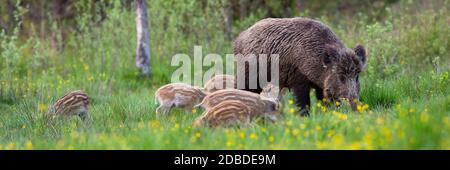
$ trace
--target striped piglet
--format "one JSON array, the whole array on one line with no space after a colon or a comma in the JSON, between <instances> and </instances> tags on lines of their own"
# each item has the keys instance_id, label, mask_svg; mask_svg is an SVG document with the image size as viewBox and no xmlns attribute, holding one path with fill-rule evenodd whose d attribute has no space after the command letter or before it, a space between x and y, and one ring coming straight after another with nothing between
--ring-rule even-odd
<instances>
[{"instance_id":1,"label":"striped piglet","mask_svg":"<svg viewBox=\"0 0 450 170\"><path fill-rule=\"evenodd\" d=\"M172 83L163 86L158 89L155 93L155 101L159 102L160 106L156 110L157 118L161 114L167 115L173 107L180 107L185 109L186 111L191 112L194 105L200 102L204 98L206 94L204 93L202 89L187 84L179 83Z\"/></svg>"},{"instance_id":2,"label":"striped piglet","mask_svg":"<svg viewBox=\"0 0 450 170\"><path fill-rule=\"evenodd\" d=\"M215 106L207 110L198 118L194 121L193 125L196 127L207 126L212 127L216 127L220 126L229 127L239 125L249 125L253 118L252 114L253 110L250 106L246 105L238 100L228 100L223 102L222 102Z\"/></svg>"},{"instance_id":3,"label":"striped piglet","mask_svg":"<svg viewBox=\"0 0 450 170\"><path fill-rule=\"evenodd\" d=\"M90 102L90 99L88 95L84 92L80 90L75 90L77 91L72 91L66 94L57 100L54 104L49 107L47 114L53 116L71 116L75 115L79 116L82 120L84 120L89 116L88 113L89 106Z\"/></svg>"},{"instance_id":4,"label":"striped piglet","mask_svg":"<svg viewBox=\"0 0 450 170\"><path fill-rule=\"evenodd\" d=\"M228 126L230 122L247 124L251 122L254 118L261 117L266 118L273 121L276 121L280 115L280 103L275 99L271 99L262 97L258 94L246 91L234 89L226 89L217 91L206 96L203 100L197 107L201 107L205 109L205 112L195 121L194 125L198 126L202 125L206 122L207 124L211 124L211 126L215 126L221 122Z\"/></svg>"}]
</instances>

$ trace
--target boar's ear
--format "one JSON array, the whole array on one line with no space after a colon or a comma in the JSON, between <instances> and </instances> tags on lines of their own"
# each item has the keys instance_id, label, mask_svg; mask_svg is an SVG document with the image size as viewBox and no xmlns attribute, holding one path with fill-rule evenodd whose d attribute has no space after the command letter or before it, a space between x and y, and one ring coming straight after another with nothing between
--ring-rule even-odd
<instances>
[{"instance_id":1,"label":"boar's ear","mask_svg":"<svg viewBox=\"0 0 450 170\"><path fill-rule=\"evenodd\" d=\"M367 61L365 48L361 45L358 44L354 49L355 53L357 56L361 61L363 65L364 67L366 63L366 61Z\"/></svg>"},{"instance_id":2,"label":"boar's ear","mask_svg":"<svg viewBox=\"0 0 450 170\"><path fill-rule=\"evenodd\" d=\"M338 57L338 52L336 48L334 46L330 45L325 45L323 58L322 60L323 64L325 67L331 65Z\"/></svg>"}]
</instances>

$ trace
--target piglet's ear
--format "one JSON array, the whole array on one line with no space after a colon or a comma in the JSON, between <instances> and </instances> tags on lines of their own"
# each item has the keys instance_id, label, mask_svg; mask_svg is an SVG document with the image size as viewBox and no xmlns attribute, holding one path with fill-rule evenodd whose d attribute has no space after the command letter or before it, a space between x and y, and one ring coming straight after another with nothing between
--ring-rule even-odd
<instances>
[{"instance_id":1,"label":"piglet's ear","mask_svg":"<svg viewBox=\"0 0 450 170\"><path fill-rule=\"evenodd\" d=\"M332 64L338 57L338 52L336 48L334 46L330 45L325 45L323 58L322 61L324 65L324 66L328 66Z\"/></svg>"},{"instance_id":2,"label":"piglet's ear","mask_svg":"<svg viewBox=\"0 0 450 170\"><path fill-rule=\"evenodd\" d=\"M358 44L354 49L356 56L357 54L358 59L360 59L363 65L365 65L367 60L366 52L365 48L361 45Z\"/></svg>"}]
</instances>

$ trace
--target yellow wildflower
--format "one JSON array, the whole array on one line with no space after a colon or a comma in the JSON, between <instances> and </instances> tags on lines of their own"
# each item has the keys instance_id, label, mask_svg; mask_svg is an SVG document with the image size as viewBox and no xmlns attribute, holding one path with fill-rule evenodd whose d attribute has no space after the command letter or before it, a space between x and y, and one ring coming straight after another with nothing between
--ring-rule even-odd
<instances>
[{"instance_id":1,"label":"yellow wildflower","mask_svg":"<svg viewBox=\"0 0 450 170\"><path fill-rule=\"evenodd\" d=\"M83 67L85 71L88 71L89 69L89 65L85 64L83 64Z\"/></svg>"},{"instance_id":2,"label":"yellow wildflower","mask_svg":"<svg viewBox=\"0 0 450 170\"><path fill-rule=\"evenodd\" d=\"M350 144L349 149L352 150L360 150L361 148L360 144L355 142L355 143Z\"/></svg>"},{"instance_id":3,"label":"yellow wildflower","mask_svg":"<svg viewBox=\"0 0 450 170\"><path fill-rule=\"evenodd\" d=\"M345 114L341 114L339 118L339 119L343 120L347 120L348 118L349 117Z\"/></svg>"},{"instance_id":4,"label":"yellow wildflower","mask_svg":"<svg viewBox=\"0 0 450 170\"><path fill-rule=\"evenodd\" d=\"M322 128L318 125L315 127L316 131L320 131Z\"/></svg>"},{"instance_id":5,"label":"yellow wildflower","mask_svg":"<svg viewBox=\"0 0 450 170\"><path fill-rule=\"evenodd\" d=\"M338 108L341 104L339 101L336 101L335 103Z\"/></svg>"},{"instance_id":6,"label":"yellow wildflower","mask_svg":"<svg viewBox=\"0 0 450 170\"><path fill-rule=\"evenodd\" d=\"M158 128L160 125L160 121L158 120L152 120L149 122L149 126L152 128Z\"/></svg>"},{"instance_id":7,"label":"yellow wildflower","mask_svg":"<svg viewBox=\"0 0 450 170\"><path fill-rule=\"evenodd\" d=\"M269 136L268 140L270 141L268 142L272 142L270 143L274 142L275 139L274 136L270 135L272 136Z\"/></svg>"},{"instance_id":8,"label":"yellow wildflower","mask_svg":"<svg viewBox=\"0 0 450 170\"><path fill-rule=\"evenodd\" d=\"M233 140L229 140L226 142L226 146L229 147L233 146L234 145L234 141Z\"/></svg>"},{"instance_id":9,"label":"yellow wildflower","mask_svg":"<svg viewBox=\"0 0 450 170\"><path fill-rule=\"evenodd\" d=\"M334 136L332 140L335 145L339 145L342 144L344 138L342 134L338 134Z\"/></svg>"},{"instance_id":10,"label":"yellow wildflower","mask_svg":"<svg viewBox=\"0 0 450 170\"><path fill-rule=\"evenodd\" d=\"M300 124L299 126L301 130L302 128L302 130L306 128L306 125L305 124Z\"/></svg>"},{"instance_id":11,"label":"yellow wildflower","mask_svg":"<svg viewBox=\"0 0 450 170\"><path fill-rule=\"evenodd\" d=\"M369 108L369 105L368 104L358 103L357 105L357 109L359 112L363 112Z\"/></svg>"},{"instance_id":12,"label":"yellow wildflower","mask_svg":"<svg viewBox=\"0 0 450 170\"><path fill-rule=\"evenodd\" d=\"M265 133L266 131L267 133L267 129L263 127L262 129L261 127L261 132Z\"/></svg>"},{"instance_id":13,"label":"yellow wildflower","mask_svg":"<svg viewBox=\"0 0 450 170\"><path fill-rule=\"evenodd\" d=\"M320 108L322 112L327 112L327 108L323 106L321 107Z\"/></svg>"},{"instance_id":14,"label":"yellow wildflower","mask_svg":"<svg viewBox=\"0 0 450 170\"><path fill-rule=\"evenodd\" d=\"M11 150L14 149L15 144L11 142L12 143L8 143L5 149L7 150Z\"/></svg>"},{"instance_id":15,"label":"yellow wildflower","mask_svg":"<svg viewBox=\"0 0 450 170\"><path fill-rule=\"evenodd\" d=\"M448 116L444 118L443 121L445 125L450 126L450 118ZM1 126L0 125L0 127L1 127Z\"/></svg>"},{"instance_id":16,"label":"yellow wildflower","mask_svg":"<svg viewBox=\"0 0 450 170\"><path fill-rule=\"evenodd\" d=\"M27 141L26 145L25 143L25 148L28 150L32 150L33 149L33 145L31 141Z\"/></svg>"},{"instance_id":17,"label":"yellow wildflower","mask_svg":"<svg viewBox=\"0 0 450 170\"><path fill-rule=\"evenodd\" d=\"M292 105L294 102L295 101L291 99L291 101L290 99L288 103Z\"/></svg>"},{"instance_id":18,"label":"yellow wildflower","mask_svg":"<svg viewBox=\"0 0 450 170\"><path fill-rule=\"evenodd\" d=\"M381 133L385 136L383 137L389 142L393 141L391 140L393 139L391 130L388 128L384 127L381 129Z\"/></svg>"},{"instance_id":19,"label":"yellow wildflower","mask_svg":"<svg viewBox=\"0 0 450 170\"><path fill-rule=\"evenodd\" d=\"M376 121L378 124L384 124L384 119L380 117L378 117Z\"/></svg>"},{"instance_id":20,"label":"yellow wildflower","mask_svg":"<svg viewBox=\"0 0 450 170\"><path fill-rule=\"evenodd\" d=\"M42 103L39 103L38 106L38 111L41 112L45 112L47 108L46 104Z\"/></svg>"},{"instance_id":21,"label":"yellow wildflower","mask_svg":"<svg viewBox=\"0 0 450 170\"><path fill-rule=\"evenodd\" d=\"M340 112L334 111L333 110L333 114L341 120L347 120L348 116L345 114Z\"/></svg>"},{"instance_id":22,"label":"yellow wildflower","mask_svg":"<svg viewBox=\"0 0 450 170\"><path fill-rule=\"evenodd\" d=\"M424 123L427 123L429 119L429 114L425 111L421 113L420 117L420 121Z\"/></svg>"},{"instance_id":23,"label":"yellow wildflower","mask_svg":"<svg viewBox=\"0 0 450 170\"><path fill-rule=\"evenodd\" d=\"M316 106L319 108L323 107L322 106L321 102L317 102Z\"/></svg>"},{"instance_id":24,"label":"yellow wildflower","mask_svg":"<svg viewBox=\"0 0 450 170\"><path fill-rule=\"evenodd\" d=\"M369 132L367 133L363 136L363 140L367 147L367 149L373 149L372 145L373 143L373 138L374 140L373 136L373 132Z\"/></svg>"},{"instance_id":25,"label":"yellow wildflower","mask_svg":"<svg viewBox=\"0 0 450 170\"><path fill-rule=\"evenodd\" d=\"M334 131L333 130L329 130L327 133L327 137L330 138L334 135Z\"/></svg>"},{"instance_id":26,"label":"yellow wildflower","mask_svg":"<svg viewBox=\"0 0 450 170\"><path fill-rule=\"evenodd\" d=\"M290 113L294 113L295 111L295 109L294 108L290 108L289 111Z\"/></svg>"},{"instance_id":27,"label":"yellow wildflower","mask_svg":"<svg viewBox=\"0 0 450 170\"><path fill-rule=\"evenodd\" d=\"M239 134L239 136L241 139L245 138L245 133L241 131Z\"/></svg>"},{"instance_id":28,"label":"yellow wildflower","mask_svg":"<svg viewBox=\"0 0 450 170\"><path fill-rule=\"evenodd\" d=\"M294 129L292 132L293 137L294 136L298 136L300 134L300 130L298 129Z\"/></svg>"},{"instance_id":29,"label":"yellow wildflower","mask_svg":"<svg viewBox=\"0 0 450 170\"><path fill-rule=\"evenodd\" d=\"M292 120L290 120L286 122L287 127L288 126L292 126L293 123Z\"/></svg>"},{"instance_id":30,"label":"yellow wildflower","mask_svg":"<svg viewBox=\"0 0 450 170\"><path fill-rule=\"evenodd\" d=\"M305 137L308 137L310 133L309 131L306 131L304 134Z\"/></svg>"},{"instance_id":31,"label":"yellow wildflower","mask_svg":"<svg viewBox=\"0 0 450 170\"><path fill-rule=\"evenodd\" d=\"M285 133L288 134L290 133L290 129L289 128L285 128Z\"/></svg>"}]
</instances>

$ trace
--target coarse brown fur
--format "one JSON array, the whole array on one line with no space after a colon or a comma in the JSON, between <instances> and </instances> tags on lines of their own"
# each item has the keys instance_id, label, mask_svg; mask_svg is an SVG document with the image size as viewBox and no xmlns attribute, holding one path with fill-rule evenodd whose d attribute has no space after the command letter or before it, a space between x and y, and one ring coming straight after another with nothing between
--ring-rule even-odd
<instances>
[{"instance_id":1,"label":"coarse brown fur","mask_svg":"<svg viewBox=\"0 0 450 170\"><path fill-rule=\"evenodd\" d=\"M198 118L194 121L193 125L197 127L204 126L215 127L222 126L227 127L239 125L246 125L250 124L251 120L253 119L252 108L238 100L226 100L211 108L207 110Z\"/></svg>"},{"instance_id":2,"label":"coarse brown fur","mask_svg":"<svg viewBox=\"0 0 450 170\"><path fill-rule=\"evenodd\" d=\"M306 110L305 115L310 104L309 91L315 88L318 99L327 98L331 100L337 100L341 98L346 98L352 100L359 100L359 84L358 75L363 69L366 62L366 54L363 46L357 45L354 50L347 48L336 35L332 32L330 28L318 21L305 18L279 18L281 19L268 18L260 21L241 33L234 41L234 51L235 55L240 54L244 56L251 54L258 56L258 54L265 54L269 55L268 63L270 63L270 55L279 54L279 74L280 88L288 87L293 93L296 99L296 104L304 110ZM246 90L259 93L261 88L254 90L248 89L248 69L246 69ZM270 72L270 66L266 69Z\"/></svg>"},{"instance_id":3,"label":"coarse brown fur","mask_svg":"<svg viewBox=\"0 0 450 170\"><path fill-rule=\"evenodd\" d=\"M280 107L281 103L276 99L263 97L258 94L242 90L234 89L223 89L207 95L200 104L195 107L201 107L206 110L208 110L218 105L223 102L232 100L239 101L243 104L251 108L250 115L260 115L273 121L277 119L276 114L280 114Z\"/></svg>"},{"instance_id":4,"label":"coarse brown fur","mask_svg":"<svg viewBox=\"0 0 450 170\"><path fill-rule=\"evenodd\" d=\"M262 105L249 105L241 100L225 100L212 107L207 109L201 116L194 121L193 125L198 127L199 126L203 126L216 127L220 126L227 127L234 126L238 125L247 126L255 119L260 117L267 118L274 121L278 118L279 114L279 110L272 110L276 108L259 107Z\"/></svg>"}]
</instances>

